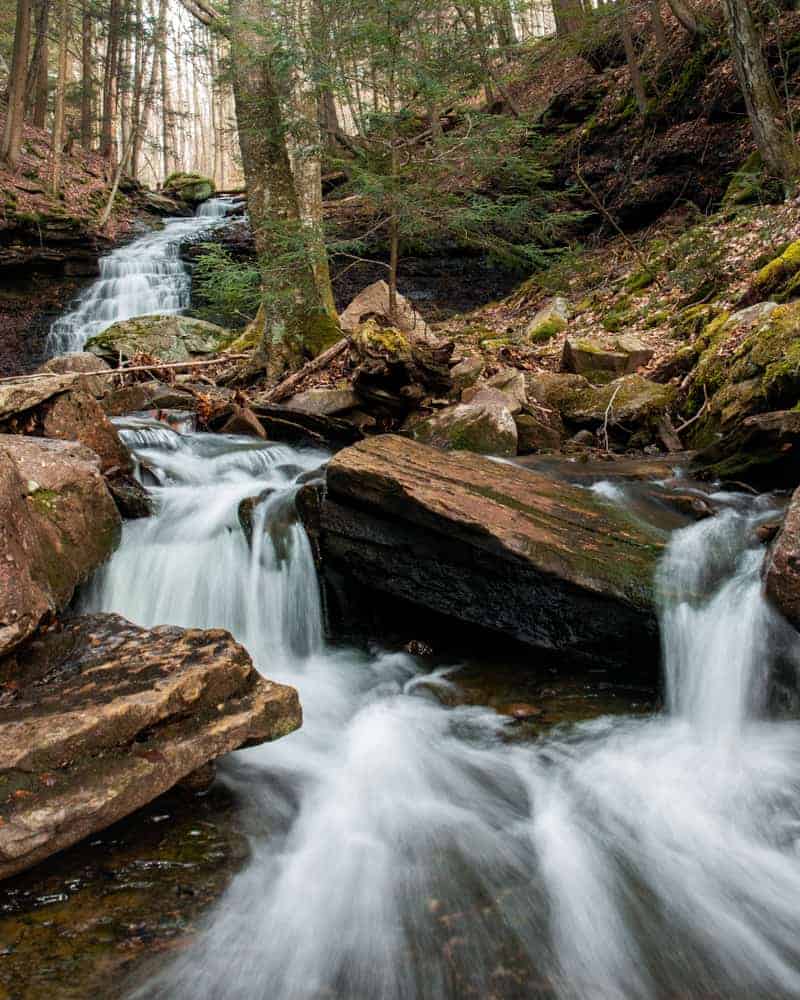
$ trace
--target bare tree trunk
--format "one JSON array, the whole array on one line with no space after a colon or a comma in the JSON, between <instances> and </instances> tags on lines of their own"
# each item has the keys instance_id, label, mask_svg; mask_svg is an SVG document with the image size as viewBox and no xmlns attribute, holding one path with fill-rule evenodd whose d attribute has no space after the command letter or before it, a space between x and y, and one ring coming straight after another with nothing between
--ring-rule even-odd
<instances>
[{"instance_id":1,"label":"bare tree trunk","mask_svg":"<svg viewBox=\"0 0 800 1000\"><path fill-rule=\"evenodd\" d=\"M647 112L648 104L637 56L633 40L629 16L627 0L626 0L619 11L620 28L628 67L631 79L631 83L640 113L644 117Z\"/></svg>"},{"instance_id":2,"label":"bare tree trunk","mask_svg":"<svg viewBox=\"0 0 800 1000\"><path fill-rule=\"evenodd\" d=\"M553 0L553 12L556 25L556 31L558 36L565 36L573 33L580 28L583 22L584 14L581 0Z\"/></svg>"},{"instance_id":3,"label":"bare tree trunk","mask_svg":"<svg viewBox=\"0 0 800 1000\"><path fill-rule=\"evenodd\" d=\"M19 162L24 124L25 92L27 73L28 51L30 46L31 24L31 7L30 0L17 0L17 4L14 43L8 90L8 100L6 121L0 146L0 160L4 161L15 170Z\"/></svg>"},{"instance_id":4,"label":"bare tree trunk","mask_svg":"<svg viewBox=\"0 0 800 1000\"><path fill-rule=\"evenodd\" d=\"M779 100L762 49L762 40L747 0L723 0L724 7L737 75L744 97L754 137L766 168L773 178L781 182L787 194L795 189L800 171L800 152L790 131L785 124Z\"/></svg>"},{"instance_id":5,"label":"bare tree trunk","mask_svg":"<svg viewBox=\"0 0 800 1000\"><path fill-rule=\"evenodd\" d=\"M668 46L663 18L661 12L661 0L651 0L650 4L651 10L651 23L658 50L662 57L668 55Z\"/></svg>"},{"instance_id":6,"label":"bare tree trunk","mask_svg":"<svg viewBox=\"0 0 800 1000\"><path fill-rule=\"evenodd\" d=\"M111 0L110 4L108 34L104 72L102 117L100 151L102 156L109 160L114 159L115 147L114 133L117 105L117 83L120 37L122 18L121 0Z\"/></svg>"},{"instance_id":7,"label":"bare tree trunk","mask_svg":"<svg viewBox=\"0 0 800 1000\"><path fill-rule=\"evenodd\" d=\"M54 111L54 118L52 140L52 163L51 190L54 195L60 191L61 185L63 154L65 138L65 98L67 75L67 67L70 13L68 0L60 0L59 9L59 32L58 67Z\"/></svg>"},{"instance_id":8,"label":"bare tree trunk","mask_svg":"<svg viewBox=\"0 0 800 1000\"><path fill-rule=\"evenodd\" d=\"M93 112L94 90L92 48L93 32L93 26L89 0L84 0L82 15L82 46L81 53L82 57L81 104L81 144L86 151L90 150L93 145Z\"/></svg>"},{"instance_id":9,"label":"bare tree trunk","mask_svg":"<svg viewBox=\"0 0 800 1000\"><path fill-rule=\"evenodd\" d=\"M49 0L38 0L35 11L35 36L33 52L28 71L26 87L28 108L32 113L31 121L36 127L44 128L46 119L49 92L48 62Z\"/></svg>"}]
</instances>

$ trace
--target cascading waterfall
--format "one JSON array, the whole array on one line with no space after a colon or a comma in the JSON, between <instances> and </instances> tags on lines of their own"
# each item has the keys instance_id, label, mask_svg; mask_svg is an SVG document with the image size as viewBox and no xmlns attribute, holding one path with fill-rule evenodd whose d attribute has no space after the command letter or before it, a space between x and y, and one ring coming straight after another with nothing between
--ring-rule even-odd
<instances>
[{"instance_id":1,"label":"cascading waterfall","mask_svg":"<svg viewBox=\"0 0 800 1000\"><path fill-rule=\"evenodd\" d=\"M177 314L190 305L191 281L189 273L179 256L181 243L188 237L221 222L233 204L232 199L216 198L201 204L194 217L167 219L162 230L150 232L117 249L99 261L100 277L78 295L73 308L54 322L48 334L46 348L49 355L79 352L89 340L115 322L152 314Z\"/></svg>"},{"instance_id":2,"label":"cascading waterfall","mask_svg":"<svg viewBox=\"0 0 800 1000\"><path fill-rule=\"evenodd\" d=\"M800 998L800 725L767 719L767 679L773 659L797 663L796 637L763 602L759 576L762 553L751 541L763 508L733 503L724 514L675 534L659 574L668 711L648 718L609 717L550 730L532 744L508 740L508 723L487 709L442 706L431 692L451 684L445 670L428 676L405 654L370 655L324 647L313 562L303 531L294 521L291 500L298 478L319 465L324 456L279 445L174 431L142 418L122 425L159 506L156 518L126 524L124 542L87 597L88 608L117 611L140 623L227 627L244 642L265 674L300 688L305 727L277 743L241 752L226 761L222 775L241 800L253 855L212 912L201 938L138 989L137 997L183 1000L302 1000L333 996L343 1000L546 997L602 1000ZM249 548L236 518L239 502L260 495Z\"/></svg>"}]
</instances>

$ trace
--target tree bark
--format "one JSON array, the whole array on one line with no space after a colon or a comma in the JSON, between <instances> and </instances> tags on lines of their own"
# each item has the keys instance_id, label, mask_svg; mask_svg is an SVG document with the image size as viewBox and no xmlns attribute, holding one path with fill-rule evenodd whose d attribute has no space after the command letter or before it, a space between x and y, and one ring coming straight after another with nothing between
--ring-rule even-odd
<instances>
[{"instance_id":1,"label":"tree bark","mask_svg":"<svg viewBox=\"0 0 800 1000\"><path fill-rule=\"evenodd\" d=\"M51 190L54 195L59 193L61 187L63 154L65 138L65 102L70 14L68 0L60 0L59 9L59 32L58 67L54 109L54 117L52 139L52 161Z\"/></svg>"},{"instance_id":2,"label":"tree bark","mask_svg":"<svg viewBox=\"0 0 800 1000\"><path fill-rule=\"evenodd\" d=\"M28 108L32 113L31 118L33 124L40 129L45 127L49 93L48 62L49 0L38 0L35 10L35 35L33 52L29 66L26 85Z\"/></svg>"},{"instance_id":3,"label":"tree bark","mask_svg":"<svg viewBox=\"0 0 800 1000\"><path fill-rule=\"evenodd\" d=\"M0 146L0 160L4 161L15 170L19 162L24 124L25 90L27 74L28 51L30 46L31 26L31 7L30 0L17 0L16 20L13 51L9 83L6 121Z\"/></svg>"},{"instance_id":4,"label":"tree bark","mask_svg":"<svg viewBox=\"0 0 800 1000\"><path fill-rule=\"evenodd\" d=\"M102 118L100 151L102 156L109 160L114 159L115 149L114 131L117 101L117 82L122 12L121 0L111 0L109 14L108 37L104 70Z\"/></svg>"},{"instance_id":5,"label":"tree bark","mask_svg":"<svg viewBox=\"0 0 800 1000\"><path fill-rule=\"evenodd\" d=\"M94 89L92 48L93 34L93 24L89 0L84 0L82 15L82 45L81 54L82 58L81 101L81 144L85 150L90 151L93 145L94 117L93 111Z\"/></svg>"},{"instance_id":6,"label":"tree bark","mask_svg":"<svg viewBox=\"0 0 800 1000\"><path fill-rule=\"evenodd\" d=\"M583 22L584 14L581 0L553 0L553 11L556 27L557 36L565 36L573 33L580 28Z\"/></svg>"},{"instance_id":7,"label":"tree bark","mask_svg":"<svg viewBox=\"0 0 800 1000\"><path fill-rule=\"evenodd\" d=\"M275 63L275 52L263 26L263 11L258 0L231 0L230 23L234 92L239 138L246 183L248 212L262 271L263 300L256 322L260 325L262 357L269 376L275 378L298 363L304 353L315 354L329 346L328 340L336 331L335 321L326 308L327 291L318 287L319 274L315 273L313 252L302 252L303 222L286 140L288 131L281 99L281 83ZM286 261L278 271L275 261ZM325 336L315 335L322 328Z\"/></svg>"},{"instance_id":8,"label":"tree bark","mask_svg":"<svg viewBox=\"0 0 800 1000\"><path fill-rule=\"evenodd\" d=\"M644 117L647 112L647 97L645 91L631 30L627 0L626 0L619 12L621 33L628 67L631 79L631 83L640 113Z\"/></svg>"},{"instance_id":9,"label":"tree bark","mask_svg":"<svg viewBox=\"0 0 800 1000\"><path fill-rule=\"evenodd\" d=\"M662 57L668 55L668 46L663 18L661 12L661 0L651 0L651 23L658 50Z\"/></svg>"},{"instance_id":10,"label":"tree bark","mask_svg":"<svg viewBox=\"0 0 800 1000\"><path fill-rule=\"evenodd\" d=\"M766 168L773 179L780 181L787 195L795 189L800 171L800 154L793 135L786 125L778 97L763 53L761 36L747 0L722 0L725 13L737 76L745 101L754 138Z\"/></svg>"}]
</instances>

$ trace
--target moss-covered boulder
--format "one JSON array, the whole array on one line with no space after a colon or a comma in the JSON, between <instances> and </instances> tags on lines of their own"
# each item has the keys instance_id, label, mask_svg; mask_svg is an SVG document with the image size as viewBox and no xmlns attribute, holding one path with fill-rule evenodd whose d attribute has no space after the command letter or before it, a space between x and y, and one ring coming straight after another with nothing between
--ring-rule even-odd
<instances>
[{"instance_id":1,"label":"moss-covered boulder","mask_svg":"<svg viewBox=\"0 0 800 1000\"><path fill-rule=\"evenodd\" d=\"M800 241L794 241L781 254L769 262L759 270L752 281L744 301L752 303L759 302L769 298L779 301L785 301L800 296Z\"/></svg>"},{"instance_id":2,"label":"moss-covered boulder","mask_svg":"<svg viewBox=\"0 0 800 1000\"><path fill-rule=\"evenodd\" d=\"M178 172L170 175L166 180L162 190L163 194L191 206L196 206L212 197L215 191L215 185L213 179L194 173L186 173Z\"/></svg>"},{"instance_id":3,"label":"moss-covered boulder","mask_svg":"<svg viewBox=\"0 0 800 1000\"><path fill-rule=\"evenodd\" d=\"M631 335L615 337L607 343L595 338L572 339L568 337L565 341L562 356L561 367L562 371L580 374L593 382L605 382L619 376L633 373L648 363L653 356L653 351L639 339Z\"/></svg>"},{"instance_id":4,"label":"moss-covered boulder","mask_svg":"<svg viewBox=\"0 0 800 1000\"><path fill-rule=\"evenodd\" d=\"M673 387L655 383L637 374L627 375L603 385L593 385L582 376L575 374L541 373L529 379L528 387L531 398L558 412L569 429L597 429L607 424L609 430L627 441L636 433L654 432L665 413L675 401L676 391Z\"/></svg>"},{"instance_id":5,"label":"moss-covered boulder","mask_svg":"<svg viewBox=\"0 0 800 1000\"><path fill-rule=\"evenodd\" d=\"M484 389L476 394L471 401L444 408L412 428L411 435L416 441L449 450L463 450L482 454L509 457L517 455L517 428L506 396L497 389Z\"/></svg>"},{"instance_id":6,"label":"moss-covered boulder","mask_svg":"<svg viewBox=\"0 0 800 1000\"><path fill-rule=\"evenodd\" d=\"M167 362L181 362L219 353L230 343L231 336L228 330L211 323L190 317L174 315L151 315L122 321L114 324L87 342L85 350L112 363L118 363L118 359L126 360L140 353L148 354Z\"/></svg>"},{"instance_id":7,"label":"moss-covered boulder","mask_svg":"<svg viewBox=\"0 0 800 1000\"><path fill-rule=\"evenodd\" d=\"M530 343L537 344L548 342L567 328L571 314L571 307L565 298L557 296L539 310L528 326L526 332L526 338Z\"/></svg>"},{"instance_id":8,"label":"moss-covered boulder","mask_svg":"<svg viewBox=\"0 0 800 1000\"><path fill-rule=\"evenodd\" d=\"M723 313L708 325L699 339L700 356L689 383L689 409L696 412L703 408L703 415L692 430L692 447L704 447L713 443L719 433L726 433L748 416L773 410L791 409L800 400L800 301L778 306L775 302L764 302L730 315Z\"/></svg>"}]
</instances>

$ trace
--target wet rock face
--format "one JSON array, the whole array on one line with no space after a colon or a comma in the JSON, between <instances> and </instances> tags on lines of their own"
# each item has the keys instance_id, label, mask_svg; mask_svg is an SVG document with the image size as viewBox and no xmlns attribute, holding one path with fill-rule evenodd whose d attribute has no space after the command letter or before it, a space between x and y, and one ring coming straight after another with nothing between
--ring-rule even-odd
<instances>
[{"instance_id":1,"label":"wet rock face","mask_svg":"<svg viewBox=\"0 0 800 1000\"><path fill-rule=\"evenodd\" d=\"M101 474L98 457L80 444L12 435L0 435L0 632L0 657L28 638L45 618L67 606L77 586L113 552L119 538L120 516Z\"/></svg>"},{"instance_id":2,"label":"wet rock face","mask_svg":"<svg viewBox=\"0 0 800 1000\"><path fill-rule=\"evenodd\" d=\"M534 645L655 672L657 662L657 629L652 590L653 571L662 546L662 535L638 525L585 490L560 482L547 475L465 453L443 453L399 437L382 435L340 452L328 467L327 490L313 518L312 535L328 581L338 588L352 580L366 593L377 591L455 619L472 623ZM310 505L301 504L305 519Z\"/></svg>"},{"instance_id":3,"label":"wet rock face","mask_svg":"<svg viewBox=\"0 0 800 1000\"><path fill-rule=\"evenodd\" d=\"M300 727L301 713L296 690L260 678L244 649L224 630L142 629L115 615L98 615L71 620L62 631L46 633L0 667L7 685L0 706L0 878L10 876L136 810L216 758L235 749L277 739Z\"/></svg>"},{"instance_id":4,"label":"wet rock face","mask_svg":"<svg viewBox=\"0 0 800 1000\"><path fill-rule=\"evenodd\" d=\"M765 586L767 595L781 614L797 628L800 629L800 488L794 494L782 528L773 544L765 568Z\"/></svg>"}]
</instances>

